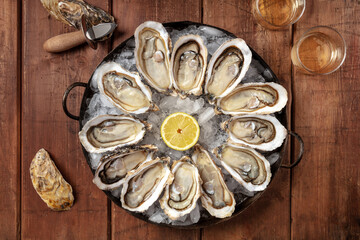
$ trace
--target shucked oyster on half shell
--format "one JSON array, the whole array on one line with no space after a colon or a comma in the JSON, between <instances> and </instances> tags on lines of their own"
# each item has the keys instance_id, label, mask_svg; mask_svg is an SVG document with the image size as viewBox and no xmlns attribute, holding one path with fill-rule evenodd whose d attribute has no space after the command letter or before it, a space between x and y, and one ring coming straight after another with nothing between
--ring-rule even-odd
<instances>
[{"instance_id":1,"label":"shucked oyster on half shell","mask_svg":"<svg viewBox=\"0 0 360 240\"><path fill-rule=\"evenodd\" d=\"M287 135L287 131L285 127L274 117L269 115L245 115L243 116L236 116L222 123L222 127L229 135L229 141L230 141L236 144L244 144L251 147L264 151L271 151L281 146L283 142Z\"/></svg>"},{"instance_id":2,"label":"shucked oyster on half shell","mask_svg":"<svg viewBox=\"0 0 360 240\"><path fill-rule=\"evenodd\" d=\"M224 167L232 176L236 181L240 183L243 187L249 191L261 191L265 189L270 182L271 176L270 163L266 159L266 158L251 148L243 146L238 146L227 144L225 144L215 149L214 150L214 154L220 159L221 163Z\"/></svg>"},{"instance_id":3,"label":"shucked oyster on half shell","mask_svg":"<svg viewBox=\"0 0 360 240\"><path fill-rule=\"evenodd\" d=\"M157 106L152 102L152 97L151 90L141 82L141 78L137 73L133 73L126 70L121 67L118 63L112 62L108 62L101 65L95 72L93 77L96 79L100 93L107 97L108 100L121 110L126 113L131 113L138 114L143 113L149 110L158 110Z\"/></svg>"},{"instance_id":4,"label":"shucked oyster on half shell","mask_svg":"<svg viewBox=\"0 0 360 240\"><path fill-rule=\"evenodd\" d=\"M169 93L171 90L173 82L169 69L170 69L171 40L166 30L161 23L151 21L147 21L137 27L134 34L136 47L135 48L135 57L137 69L143 76L149 85L160 92Z\"/></svg>"},{"instance_id":5,"label":"shucked oyster on half shell","mask_svg":"<svg viewBox=\"0 0 360 240\"><path fill-rule=\"evenodd\" d=\"M190 213L196 206L198 198L201 196L201 186L202 182L197 168L189 162L189 157L185 156L179 160L174 162L172 166L171 171L174 176L174 179L172 183L166 186L165 191L163 196L160 200L160 206L169 217L170 219L175 220L182 216Z\"/></svg>"},{"instance_id":6,"label":"shucked oyster on half shell","mask_svg":"<svg viewBox=\"0 0 360 240\"><path fill-rule=\"evenodd\" d=\"M226 96L217 100L217 106L220 111L225 114L237 115L250 114L268 114L272 113L277 112L284 108L287 103L288 98L286 89L277 83L270 82L268 83L250 83L242 84L237 87L230 93Z\"/></svg>"},{"instance_id":7,"label":"shucked oyster on half shell","mask_svg":"<svg viewBox=\"0 0 360 240\"><path fill-rule=\"evenodd\" d=\"M90 120L84 125L82 129L79 133L79 137L82 144L85 149L89 152L101 153L114 150L114 149L135 144L142 140L145 134L146 130L151 128L151 125L145 122L128 115L100 115Z\"/></svg>"},{"instance_id":8,"label":"shucked oyster on half shell","mask_svg":"<svg viewBox=\"0 0 360 240\"><path fill-rule=\"evenodd\" d=\"M200 95L202 92L202 85L204 80L207 64L207 57L208 53L207 49L202 40L200 36L196 35L186 35L179 38L175 44L173 50L171 58L170 67L170 71L172 75L173 83L175 90L183 97L189 94Z\"/></svg>"},{"instance_id":9,"label":"shucked oyster on half shell","mask_svg":"<svg viewBox=\"0 0 360 240\"><path fill-rule=\"evenodd\" d=\"M216 98L220 98L225 96L231 92L241 81L245 75L250 65L252 58L252 52L246 44L244 40L239 38L237 38L228 41L222 44L215 52L211 58L209 62L206 75L205 86L205 92L209 97L211 102Z\"/></svg>"},{"instance_id":10,"label":"shucked oyster on half shell","mask_svg":"<svg viewBox=\"0 0 360 240\"><path fill-rule=\"evenodd\" d=\"M199 171L201 178L203 182L202 187L202 192L201 201L204 208L213 216L219 218L223 218L231 216L235 209L235 204L236 204L233 193L229 190L224 180L220 169L218 168L209 154L204 148L197 144L195 148L194 152L192 156L192 160L195 164Z\"/></svg>"},{"instance_id":11,"label":"shucked oyster on half shell","mask_svg":"<svg viewBox=\"0 0 360 240\"><path fill-rule=\"evenodd\" d=\"M145 145L132 149L128 148L102 157L101 161L95 173L93 181L101 190L110 190L118 187L122 185L125 179L125 177L130 171L134 171L140 165L153 159L153 154L157 151L157 147L153 145Z\"/></svg>"},{"instance_id":12,"label":"shucked oyster on half shell","mask_svg":"<svg viewBox=\"0 0 360 240\"><path fill-rule=\"evenodd\" d=\"M126 176L121 193L121 197L120 198L123 208L130 211L143 212L147 210L159 197L163 190L165 186L173 181L173 176L168 165L171 158L156 158L156 159L144 163L139 166L136 170L131 172Z\"/></svg>"}]
</instances>

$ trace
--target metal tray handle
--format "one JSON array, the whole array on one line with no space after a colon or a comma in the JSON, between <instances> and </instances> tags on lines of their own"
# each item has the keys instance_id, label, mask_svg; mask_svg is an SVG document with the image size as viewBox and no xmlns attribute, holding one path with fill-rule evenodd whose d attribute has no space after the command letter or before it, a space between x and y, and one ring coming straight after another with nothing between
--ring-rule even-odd
<instances>
[{"instance_id":1,"label":"metal tray handle","mask_svg":"<svg viewBox=\"0 0 360 240\"><path fill-rule=\"evenodd\" d=\"M282 168L292 169L293 168L299 164L303 156L304 150L304 143L302 139L297 133L290 131L288 131L288 134L293 136L298 140L300 147L299 153L297 157L296 161L289 165L281 165Z\"/></svg>"},{"instance_id":2,"label":"metal tray handle","mask_svg":"<svg viewBox=\"0 0 360 240\"><path fill-rule=\"evenodd\" d=\"M79 116L76 116L70 113L67 108L67 100L68 96L72 89L79 86L87 88L87 84L82 82L76 82L72 84L65 90L63 97L62 104L64 113L70 118L75 120L79 120L80 119Z\"/></svg>"}]
</instances>

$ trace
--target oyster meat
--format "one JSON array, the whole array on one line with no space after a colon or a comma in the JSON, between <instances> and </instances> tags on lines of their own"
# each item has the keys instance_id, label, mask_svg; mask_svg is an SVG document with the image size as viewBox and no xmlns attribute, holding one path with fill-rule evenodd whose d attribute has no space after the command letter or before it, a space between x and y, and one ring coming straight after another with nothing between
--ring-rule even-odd
<instances>
[{"instance_id":1,"label":"oyster meat","mask_svg":"<svg viewBox=\"0 0 360 240\"><path fill-rule=\"evenodd\" d=\"M265 189L269 183L271 178L270 164L263 156L251 148L243 146L238 146L227 144L225 144L215 149L214 150L214 154L220 159L221 163L227 171L231 174L233 178L243 186L246 190L251 191L261 191Z\"/></svg>"},{"instance_id":2,"label":"oyster meat","mask_svg":"<svg viewBox=\"0 0 360 240\"><path fill-rule=\"evenodd\" d=\"M108 100L121 110L126 113L131 113L138 114L143 113L149 110L157 110L157 106L152 103L151 95L151 90L141 82L140 76L136 73L132 73L122 68L118 63L112 62L108 62L98 67L94 74L94 78L97 80L100 93L107 97Z\"/></svg>"},{"instance_id":3,"label":"oyster meat","mask_svg":"<svg viewBox=\"0 0 360 240\"><path fill-rule=\"evenodd\" d=\"M121 199L122 207L130 211L143 212L147 210L159 197L163 190L166 184L170 184L173 180L173 176L168 165L170 158L157 158L157 159L146 162L140 165L135 171L131 172L126 176L121 193Z\"/></svg>"},{"instance_id":4,"label":"oyster meat","mask_svg":"<svg viewBox=\"0 0 360 240\"><path fill-rule=\"evenodd\" d=\"M135 149L126 149L103 157L95 173L93 181L98 187L99 189L106 190L110 190L118 187L122 185L124 181L125 177L127 173L134 170L141 164L149 161L153 159L153 156L158 147L151 145L145 145L139 147Z\"/></svg>"},{"instance_id":5,"label":"oyster meat","mask_svg":"<svg viewBox=\"0 0 360 240\"><path fill-rule=\"evenodd\" d=\"M233 193L229 190L224 180L220 169L218 168L209 154L204 148L197 144L193 154L192 159L199 171L201 178L203 182L202 187L202 192L201 201L204 208L213 216L219 218L223 218L231 216L235 209L235 204L236 204Z\"/></svg>"},{"instance_id":6,"label":"oyster meat","mask_svg":"<svg viewBox=\"0 0 360 240\"><path fill-rule=\"evenodd\" d=\"M225 96L231 92L241 81L245 75L250 65L252 58L252 53L248 46L246 45L245 41L239 38L237 38L228 41L222 44L215 52L210 60L208 65L205 83L205 92L209 97L211 102L216 98L220 98Z\"/></svg>"},{"instance_id":7,"label":"oyster meat","mask_svg":"<svg viewBox=\"0 0 360 240\"><path fill-rule=\"evenodd\" d=\"M102 153L107 151L111 151L117 148L132 145L138 143L144 136L147 129L151 128L151 125L145 122L135 118L131 116L121 115L101 115L90 120L84 125L82 129L79 133L79 137L82 144L85 149L89 152Z\"/></svg>"},{"instance_id":8,"label":"oyster meat","mask_svg":"<svg viewBox=\"0 0 360 240\"><path fill-rule=\"evenodd\" d=\"M280 111L286 105L288 98L286 89L280 85L272 82L267 83L249 83L240 85L237 87L230 93L226 96L217 100L217 106L222 113L227 114L235 115L250 114L269 114Z\"/></svg>"},{"instance_id":9,"label":"oyster meat","mask_svg":"<svg viewBox=\"0 0 360 240\"><path fill-rule=\"evenodd\" d=\"M229 139L232 143L239 144L244 144L257 149L264 151L271 151L281 146L283 142L287 135L287 131L285 127L274 117L269 115L246 115L244 116L238 116L234 117L229 120L222 123L222 127L229 135Z\"/></svg>"},{"instance_id":10,"label":"oyster meat","mask_svg":"<svg viewBox=\"0 0 360 240\"><path fill-rule=\"evenodd\" d=\"M172 166L171 171L174 176L174 180L171 184L166 186L165 191L163 196L160 200L160 206L169 217L170 219L175 220L182 216L190 213L196 206L198 198L201 196L201 184L202 182L198 170L194 165L190 163L189 158L185 156L181 159L174 162Z\"/></svg>"},{"instance_id":11,"label":"oyster meat","mask_svg":"<svg viewBox=\"0 0 360 240\"><path fill-rule=\"evenodd\" d=\"M36 154L31 163L30 168L30 174L33 186L38 194L41 198L47 205L50 209L57 211L69 210L72 206L74 201L73 191L71 185L67 182L65 180L61 174L45 149L40 149Z\"/></svg>"},{"instance_id":12,"label":"oyster meat","mask_svg":"<svg viewBox=\"0 0 360 240\"><path fill-rule=\"evenodd\" d=\"M136 47L135 48L135 57L137 69L143 76L150 86L160 92L170 92L173 81L169 70L170 68L170 62L171 40L166 30L161 23L151 21L147 21L137 27L134 35Z\"/></svg>"},{"instance_id":13,"label":"oyster meat","mask_svg":"<svg viewBox=\"0 0 360 240\"><path fill-rule=\"evenodd\" d=\"M189 94L200 95L202 92L202 85L203 83L207 65L207 49L204 44L200 36L196 35L187 35L179 38L175 44L171 58L170 67L170 71L172 75L173 82L175 90L183 97Z\"/></svg>"}]
</instances>

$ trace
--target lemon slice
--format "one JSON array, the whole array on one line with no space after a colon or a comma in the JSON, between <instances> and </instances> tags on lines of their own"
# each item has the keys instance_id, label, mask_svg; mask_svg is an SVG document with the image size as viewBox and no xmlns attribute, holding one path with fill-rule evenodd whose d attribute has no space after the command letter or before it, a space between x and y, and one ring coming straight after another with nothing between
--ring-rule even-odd
<instances>
[{"instance_id":1,"label":"lemon slice","mask_svg":"<svg viewBox=\"0 0 360 240\"><path fill-rule=\"evenodd\" d=\"M184 151L190 148L196 144L199 138L200 132L200 128L196 120L190 115L182 112L178 112L170 115L165 119L161 126L161 136L166 145L172 149L180 151Z\"/></svg>"}]
</instances>

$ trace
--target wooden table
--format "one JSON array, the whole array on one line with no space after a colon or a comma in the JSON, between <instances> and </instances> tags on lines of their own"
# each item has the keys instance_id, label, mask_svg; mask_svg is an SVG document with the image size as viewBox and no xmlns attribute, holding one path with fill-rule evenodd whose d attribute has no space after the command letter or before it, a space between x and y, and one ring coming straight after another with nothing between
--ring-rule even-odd
<instances>
[{"instance_id":1,"label":"wooden table","mask_svg":"<svg viewBox=\"0 0 360 240\"><path fill-rule=\"evenodd\" d=\"M2 105L0 112L1 159L0 164L0 239L207 239L360 239L360 173L359 169L360 141L360 60L360 2L356 0L308 1L305 13L298 23L282 31L269 31L256 24L251 13L251 1L221 0L156 0L152 1L128 0L110 1L88 0L93 4L111 12L117 21L118 27L111 41L100 44L96 52L85 45L62 54L50 54L43 51L42 45L45 40L57 34L73 31L73 29L53 19L42 6L39 0L2 0L0 4L0 47L0 97ZM66 117L61 106L62 95L67 86L76 81L87 82L95 68L111 49L133 34L136 27L145 20L154 20L162 22L186 20L205 23L223 28L246 40L270 65L290 94L289 109L291 114L288 128L297 132L303 137L305 144L305 154L302 163L291 171L282 169L263 196L240 216L219 225L199 230L179 230L161 227L138 220L110 202L103 193L91 182L92 175L82 153L77 134L79 130L78 123ZM290 49L294 41L308 28L317 25L329 25L339 30L347 42L347 57L343 66L336 72L327 76L311 76L302 74L291 66ZM66 212L54 212L47 208L36 193L30 181L29 166L34 154L42 147L48 150L62 173L74 189L76 201L71 210ZM76 113L79 109L82 93L79 89L71 97L70 111ZM293 143L285 163L294 158L297 146Z\"/></svg>"}]
</instances>

